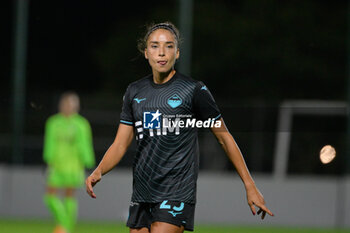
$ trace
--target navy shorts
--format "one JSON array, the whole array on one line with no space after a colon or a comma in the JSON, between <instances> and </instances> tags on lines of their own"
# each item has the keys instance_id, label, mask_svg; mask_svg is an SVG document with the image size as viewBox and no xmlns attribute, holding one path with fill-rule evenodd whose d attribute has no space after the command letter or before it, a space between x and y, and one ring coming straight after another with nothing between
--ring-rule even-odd
<instances>
[{"instance_id":1,"label":"navy shorts","mask_svg":"<svg viewBox=\"0 0 350 233\"><path fill-rule=\"evenodd\" d=\"M164 222L175 225L180 227L184 226L185 230L190 231L194 231L194 220L195 204L187 204L183 202L175 201L170 201L166 200L160 203L141 203L131 202L129 210L129 217L126 225L130 228L141 228L146 227L149 229L151 228L151 224L155 222Z\"/></svg>"}]
</instances>

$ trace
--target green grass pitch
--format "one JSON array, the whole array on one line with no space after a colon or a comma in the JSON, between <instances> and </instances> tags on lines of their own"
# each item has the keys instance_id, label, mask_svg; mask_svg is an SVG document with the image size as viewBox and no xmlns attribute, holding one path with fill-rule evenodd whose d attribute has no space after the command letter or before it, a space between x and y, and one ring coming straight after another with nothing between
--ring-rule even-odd
<instances>
[{"instance_id":1,"label":"green grass pitch","mask_svg":"<svg viewBox=\"0 0 350 233\"><path fill-rule=\"evenodd\" d=\"M346 229L327 229L305 228L296 228L261 226L262 227L254 226L218 226L200 225L200 224L195 226L195 233L350 233L350 229L344 230ZM38 233L48 233L52 232L54 225L52 221L28 220L0 220L0 233L29 233L33 232ZM124 223L112 223L96 222L92 223L86 222L79 222L74 232L72 233L129 233L128 228L126 228Z\"/></svg>"}]
</instances>

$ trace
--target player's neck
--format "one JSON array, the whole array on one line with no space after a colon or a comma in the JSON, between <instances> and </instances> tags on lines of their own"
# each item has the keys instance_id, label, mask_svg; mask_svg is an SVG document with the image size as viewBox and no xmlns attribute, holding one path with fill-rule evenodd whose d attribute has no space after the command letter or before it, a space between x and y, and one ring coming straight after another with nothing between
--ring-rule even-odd
<instances>
[{"instance_id":1,"label":"player's neck","mask_svg":"<svg viewBox=\"0 0 350 233\"><path fill-rule=\"evenodd\" d=\"M69 118L75 115L77 112L60 112L62 115L63 116L66 118Z\"/></svg>"},{"instance_id":2,"label":"player's neck","mask_svg":"<svg viewBox=\"0 0 350 233\"><path fill-rule=\"evenodd\" d=\"M154 83L158 84L162 84L167 82L175 75L176 71L173 69L168 72L162 73L157 72L153 72L153 79Z\"/></svg>"}]
</instances>

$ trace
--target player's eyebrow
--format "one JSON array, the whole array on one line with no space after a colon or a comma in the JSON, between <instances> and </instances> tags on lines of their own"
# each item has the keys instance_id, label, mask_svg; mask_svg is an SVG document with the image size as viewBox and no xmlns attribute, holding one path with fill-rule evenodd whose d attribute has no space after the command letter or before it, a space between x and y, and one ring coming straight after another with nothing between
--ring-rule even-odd
<instances>
[{"instance_id":1,"label":"player's eyebrow","mask_svg":"<svg viewBox=\"0 0 350 233\"><path fill-rule=\"evenodd\" d=\"M157 41L150 41L150 43L158 44L161 42ZM174 42L172 41L167 41L164 43L169 44L174 44Z\"/></svg>"}]
</instances>

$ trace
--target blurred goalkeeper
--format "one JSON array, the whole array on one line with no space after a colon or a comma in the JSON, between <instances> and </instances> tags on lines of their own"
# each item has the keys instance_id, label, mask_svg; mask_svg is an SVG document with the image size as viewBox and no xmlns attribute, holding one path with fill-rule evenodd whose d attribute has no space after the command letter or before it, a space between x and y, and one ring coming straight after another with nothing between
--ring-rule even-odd
<instances>
[{"instance_id":1,"label":"blurred goalkeeper","mask_svg":"<svg viewBox=\"0 0 350 233\"><path fill-rule=\"evenodd\" d=\"M45 204L54 217L56 224L54 233L67 233L72 232L76 222L77 216L78 204L75 195L75 190L83 185L85 177L84 169L93 167L95 164L91 129L88 121L78 113L80 105L78 95L73 92L67 92L61 95L59 103L59 113L52 116L46 121L43 158L48 167L47 190L44 199ZM63 198L60 198L60 191L63 195Z\"/></svg>"}]
</instances>

